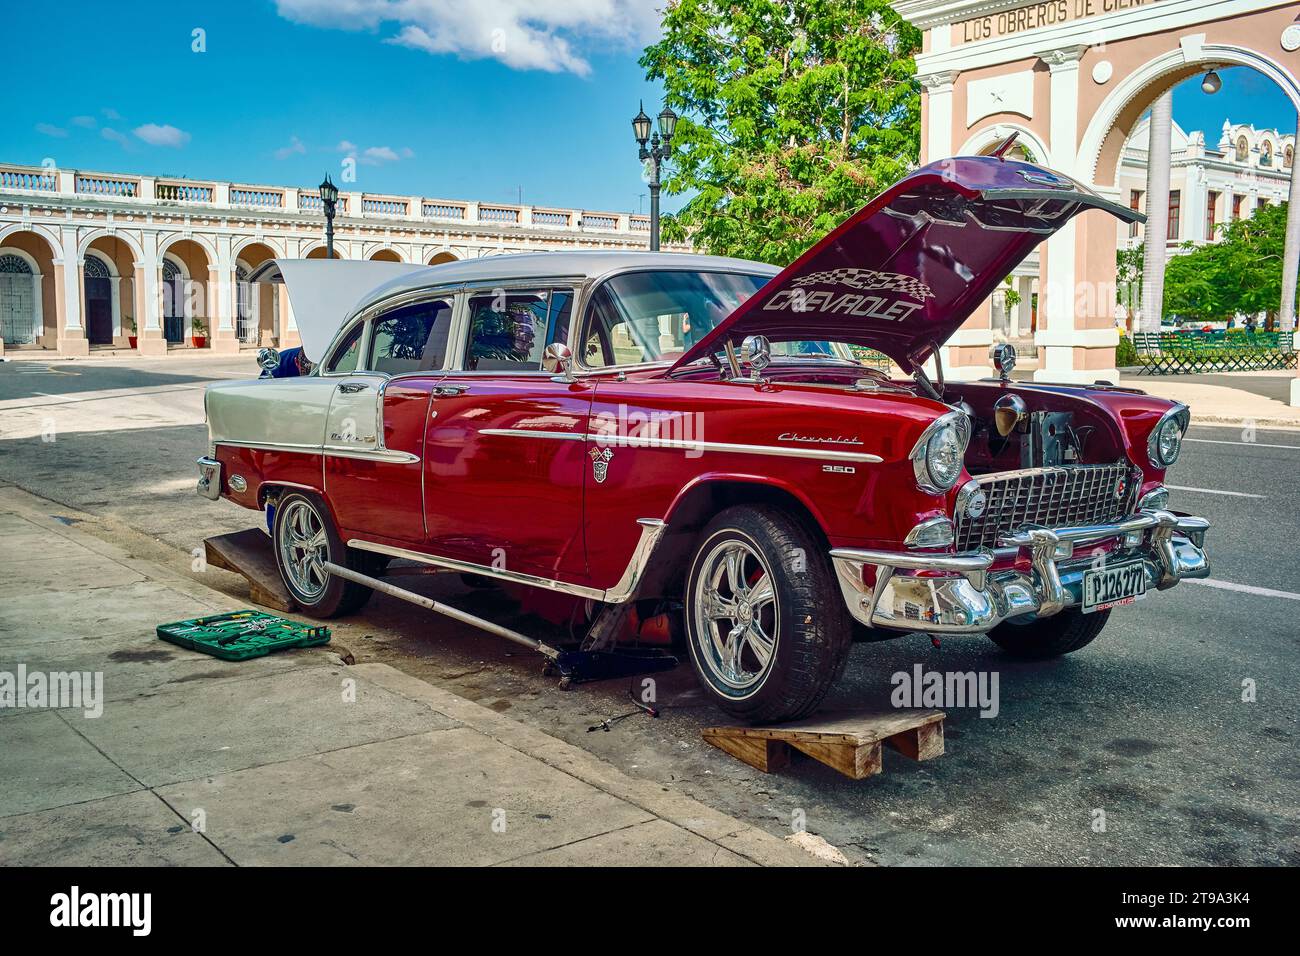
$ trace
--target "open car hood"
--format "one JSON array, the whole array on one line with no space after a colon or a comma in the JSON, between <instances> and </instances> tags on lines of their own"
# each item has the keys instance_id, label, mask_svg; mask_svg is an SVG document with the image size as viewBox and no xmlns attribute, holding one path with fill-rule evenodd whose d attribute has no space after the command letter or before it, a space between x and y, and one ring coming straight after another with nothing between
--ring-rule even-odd
<instances>
[{"instance_id":1,"label":"open car hood","mask_svg":"<svg viewBox=\"0 0 1300 956\"><path fill-rule=\"evenodd\" d=\"M821 240L734 311L676 361L674 369L757 333L776 341L819 340L838 341L877 349L910 371L943 343L1032 249L1085 209L1102 209L1127 222L1143 220L1141 214L1100 197L1073 179L1031 164L995 157L958 157L926 165L889 188Z\"/></svg>"},{"instance_id":2,"label":"open car hood","mask_svg":"<svg viewBox=\"0 0 1300 956\"><path fill-rule=\"evenodd\" d=\"M287 289L304 354L313 362L319 362L339 328L366 295L379 286L401 275L430 268L419 264L366 260L318 259L274 259L257 266L249 276L249 281L283 283Z\"/></svg>"}]
</instances>

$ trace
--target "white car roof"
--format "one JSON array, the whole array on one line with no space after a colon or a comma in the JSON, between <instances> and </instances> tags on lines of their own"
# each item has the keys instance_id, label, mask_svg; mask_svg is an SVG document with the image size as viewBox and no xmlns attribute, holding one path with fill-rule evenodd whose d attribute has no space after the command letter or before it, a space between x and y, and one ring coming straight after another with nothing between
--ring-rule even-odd
<instances>
[{"instance_id":1,"label":"white car roof","mask_svg":"<svg viewBox=\"0 0 1300 956\"><path fill-rule=\"evenodd\" d=\"M693 254L603 251L545 252L489 256L430 266L373 260L279 259L268 261L255 269L249 281L283 282L287 288L304 351L309 360L319 361L337 332L351 316L388 297L430 288L523 280L561 278L582 280L595 279L625 271L652 269L727 271L774 276L780 269L766 264L740 259Z\"/></svg>"},{"instance_id":2,"label":"white car roof","mask_svg":"<svg viewBox=\"0 0 1300 956\"><path fill-rule=\"evenodd\" d=\"M654 269L735 271L775 276L780 271L777 267L749 260L696 254L610 251L581 251L577 252L542 252L488 256L435 265L408 272L375 288L358 303L358 310L392 295L444 285L478 284L495 280L511 281L560 277L588 279L600 278L620 271Z\"/></svg>"}]
</instances>

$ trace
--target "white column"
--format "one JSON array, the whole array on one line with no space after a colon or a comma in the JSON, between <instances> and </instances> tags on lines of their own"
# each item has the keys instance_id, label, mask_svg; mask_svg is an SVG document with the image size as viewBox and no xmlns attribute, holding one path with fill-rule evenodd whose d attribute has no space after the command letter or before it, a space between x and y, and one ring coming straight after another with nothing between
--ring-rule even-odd
<instances>
[{"instance_id":1,"label":"white column","mask_svg":"<svg viewBox=\"0 0 1300 956\"><path fill-rule=\"evenodd\" d=\"M1170 161L1172 114L1172 93L1168 90L1153 103L1150 116L1148 154L1148 172L1146 202L1147 218L1145 236L1141 323L1142 331L1159 332L1163 306L1164 273L1167 255L1168 209L1170 185Z\"/></svg>"},{"instance_id":2,"label":"white column","mask_svg":"<svg viewBox=\"0 0 1300 956\"><path fill-rule=\"evenodd\" d=\"M928 134L926 146L926 161L931 162L950 157L953 152L953 84L958 74L954 71L944 71L919 76L918 79L927 92L927 116Z\"/></svg>"},{"instance_id":3,"label":"white column","mask_svg":"<svg viewBox=\"0 0 1300 956\"><path fill-rule=\"evenodd\" d=\"M65 315L62 329L57 330L57 337L62 338L65 331L74 331L80 333L82 329L81 306L81 292L82 274L77 246L77 229L72 226L64 226L61 230L61 256L63 264L63 272L65 307Z\"/></svg>"},{"instance_id":4,"label":"white column","mask_svg":"<svg viewBox=\"0 0 1300 956\"><path fill-rule=\"evenodd\" d=\"M1298 274L1300 270L1300 177L1297 173L1297 167L1293 164L1290 179L1287 223L1283 257L1282 290L1279 318L1280 329L1292 332L1296 327L1295 304ZM1298 130L1296 143L1300 143L1300 130Z\"/></svg>"},{"instance_id":5,"label":"white column","mask_svg":"<svg viewBox=\"0 0 1300 956\"><path fill-rule=\"evenodd\" d=\"M1018 281L1018 291L1020 298L1017 308L1016 337L1024 337L1030 333L1032 322L1032 290L1033 276L1021 276Z\"/></svg>"},{"instance_id":6,"label":"white column","mask_svg":"<svg viewBox=\"0 0 1300 956\"><path fill-rule=\"evenodd\" d=\"M1035 334L1035 345L1042 350L1043 360L1033 376L1038 381L1070 382L1076 377L1074 367L1074 346L1078 343L1076 325L1076 256L1077 222L1073 219L1046 241L1046 274L1040 288L1038 329ZM1049 157L1048 165L1070 175L1074 173L1078 148L1079 61L1088 47L1077 45L1043 52L1038 55L1048 65L1050 74Z\"/></svg>"}]
</instances>

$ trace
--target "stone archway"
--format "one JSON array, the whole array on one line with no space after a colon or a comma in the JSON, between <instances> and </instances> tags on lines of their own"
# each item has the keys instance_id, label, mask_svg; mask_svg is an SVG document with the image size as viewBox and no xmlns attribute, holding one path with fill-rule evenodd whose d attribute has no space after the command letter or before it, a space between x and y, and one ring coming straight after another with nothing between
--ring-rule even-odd
<instances>
[{"instance_id":1,"label":"stone archway","mask_svg":"<svg viewBox=\"0 0 1300 956\"><path fill-rule=\"evenodd\" d=\"M234 279L235 285L233 299L237 340L244 346L277 345L280 333L281 318L280 311L280 286L273 282L249 282L249 276L266 261L277 257L277 253L267 242L250 241L239 244L232 250L235 260Z\"/></svg>"},{"instance_id":2,"label":"stone archway","mask_svg":"<svg viewBox=\"0 0 1300 956\"><path fill-rule=\"evenodd\" d=\"M448 251L440 251L431 256L426 263L430 266L459 261L455 255Z\"/></svg>"},{"instance_id":3,"label":"stone archway","mask_svg":"<svg viewBox=\"0 0 1300 956\"><path fill-rule=\"evenodd\" d=\"M13 295L0 302L0 341L6 347L57 348L66 307L65 298L69 291L62 278L61 248L56 237L45 226L35 225L27 229L15 224L0 230L0 256L14 256L25 263L30 272L24 272L21 266L11 262L10 266L17 271L4 274L25 277L0 280Z\"/></svg>"},{"instance_id":4,"label":"stone archway","mask_svg":"<svg viewBox=\"0 0 1300 956\"><path fill-rule=\"evenodd\" d=\"M32 255L14 246L0 247L0 341L8 345L37 345L43 331L41 275L39 263Z\"/></svg>"}]
</instances>

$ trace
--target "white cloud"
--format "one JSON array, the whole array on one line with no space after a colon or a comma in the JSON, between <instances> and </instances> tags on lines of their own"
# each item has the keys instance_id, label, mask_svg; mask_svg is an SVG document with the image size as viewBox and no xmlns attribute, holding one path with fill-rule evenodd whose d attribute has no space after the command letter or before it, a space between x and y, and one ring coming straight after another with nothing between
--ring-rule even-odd
<instances>
[{"instance_id":1,"label":"white cloud","mask_svg":"<svg viewBox=\"0 0 1300 956\"><path fill-rule=\"evenodd\" d=\"M389 162L397 162L403 159L408 159L414 157L414 152L408 146L396 151L387 145L370 147L364 150L360 155L359 162L366 165L378 165Z\"/></svg>"},{"instance_id":2,"label":"white cloud","mask_svg":"<svg viewBox=\"0 0 1300 956\"><path fill-rule=\"evenodd\" d=\"M376 30L386 24L395 24L398 30L385 41L435 54L454 54L467 59L493 58L514 69L569 72L586 77L592 70L586 54L593 49L639 45L656 36L659 26L659 12L667 0L448 0L276 0L280 15L298 23L357 30Z\"/></svg>"},{"instance_id":3,"label":"white cloud","mask_svg":"<svg viewBox=\"0 0 1300 956\"><path fill-rule=\"evenodd\" d=\"M44 122L40 122L35 125L36 131L46 136L57 138L64 138L68 136L68 131L64 128Z\"/></svg>"},{"instance_id":4,"label":"white cloud","mask_svg":"<svg viewBox=\"0 0 1300 956\"><path fill-rule=\"evenodd\" d=\"M337 151L345 153L352 154L357 151L357 145L347 140L341 140L336 147Z\"/></svg>"},{"instance_id":5,"label":"white cloud","mask_svg":"<svg viewBox=\"0 0 1300 956\"><path fill-rule=\"evenodd\" d=\"M149 123L138 127L133 130L135 136L150 145L177 148L182 147L190 141L191 137L189 133L170 125L161 125Z\"/></svg>"},{"instance_id":6,"label":"white cloud","mask_svg":"<svg viewBox=\"0 0 1300 956\"><path fill-rule=\"evenodd\" d=\"M101 131L102 137L106 139L117 143L124 148L130 148L130 140L126 135L112 128L104 127Z\"/></svg>"},{"instance_id":7,"label":"white cloud","mask_svg":"<svg viewBox=\"0 0 1300 956\"><path fill-rule=\"evenodd\" d=\"M304 143L295 135L293 135L289 144L274 151L274 157L278 160L283 160L295 154L305 154L307 150Z\"/></svg>"},{"instance_id":8,"label":"white cloud","mask_svg":"<svg viewBox=\"0 0 1300 956\"><path fill-rule=\"evenodd\" d=\"M70 122L74 125L82 128L91 129L96 128L97 124L95 117L87 115L79 115L73 117Z\"/></svg>"},{"instance_id":9,"label":"white cloud","mask_svg":"<svg viewBox=\"0 0 1300 956\"><path fill-rule=\"evenodd\" d=\"M111 121L116 121L122 119L121 115L114 109L110 107L105 107L101 111L105 118Z\"/></svg>"}]
</instances>

